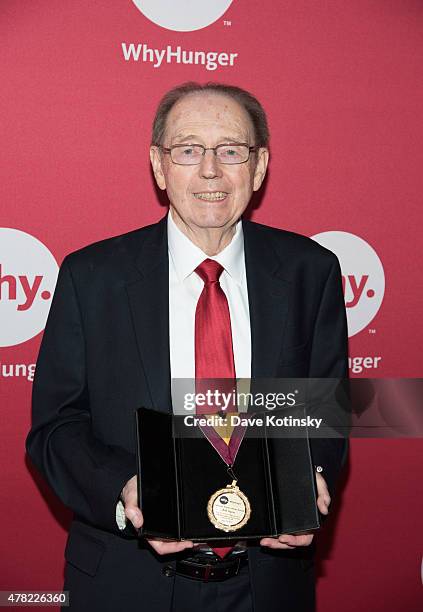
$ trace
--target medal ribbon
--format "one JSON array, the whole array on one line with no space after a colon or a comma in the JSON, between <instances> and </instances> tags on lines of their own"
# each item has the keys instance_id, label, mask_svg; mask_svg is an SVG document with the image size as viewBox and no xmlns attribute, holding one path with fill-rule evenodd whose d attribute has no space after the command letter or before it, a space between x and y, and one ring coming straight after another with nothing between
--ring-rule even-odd
<instances>
[{"instance_id":1,"label":"medal ribbon","mask_svg":"<svg viewBox=\"0 0 423 612\"><path fill-rule=\"evenodd\" d=\"M236 391L236 380L230 316L229 305L225 294L220 285L219 279L224 269L218 262L211 259L205 259L195 270L205 284L196 306L195 323L195 365L196 393L206 393L213 388L220 393L230 393ZM217 452L228 467L232 468L246 428L237 428L233 430L228 445L212 426L199 427L206 438ZM215 415L222 407L210 401L206 405L196 406L196 415ZM212 548L222 559L233 547L226 547Z\"/></svg>"}]
</instances>

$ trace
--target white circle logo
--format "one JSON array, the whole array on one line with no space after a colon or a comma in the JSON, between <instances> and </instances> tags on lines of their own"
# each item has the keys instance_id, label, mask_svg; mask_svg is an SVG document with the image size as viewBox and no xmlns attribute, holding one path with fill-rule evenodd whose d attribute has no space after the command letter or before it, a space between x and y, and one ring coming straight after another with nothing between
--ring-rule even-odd
<instances>
[{"instance_id":1,"label":"white circle logo","mask_svg":"<svg viewBox=\"0 0 423 612\"><path fill-rule=\"evenodd\" d=\"M336 254L340 262L348 325L349 337L353 336L365 328L375 317L382 303L385 289L385 275L381 261L373 248L363 239L353 234L342 231L328 231L312 236L313 239Z\"/></svg>"},{"instance_id":2,"label":"white circle logo","mask_svg":"<svg viewBox=\"0 0 423 612\"><path fill-rule=\"evenodd\" d=\"M149 20L162 27L167 29L181 32L198 30L206 27L212 24L224 14L231 4L233 0L209 0L208 2L203 0L132 0L136 6Z\"/></svg>"},{"instance_id":3,"label":"white circle logo","mask_svg":"<svg viewBox=\"0 0 423 612\"><path fill-rule=\"evenodd\" d=\"M42 331L45 326L58 274L58 265L52 254L43 243L31 235L20 230L9 228L0 228L0 347L13 346L27 341Z\"/></svg>"}]
</instances>

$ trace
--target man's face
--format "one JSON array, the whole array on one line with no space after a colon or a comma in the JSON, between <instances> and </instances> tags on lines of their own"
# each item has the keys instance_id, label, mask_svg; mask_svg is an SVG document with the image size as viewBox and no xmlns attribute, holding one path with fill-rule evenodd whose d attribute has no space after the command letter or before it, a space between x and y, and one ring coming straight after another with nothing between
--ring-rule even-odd
<instances>
[{"instance_id":1,"label":"man's face","mask_svg":"<svg viewBox=\"0 0 423 612\"><path fill-rule=\"evenodd\" d=\"M162 189L166 189L172 211L187 225L193 230L217 228L224 229L234 224L240 217L247 206L253 191L258 190L264 178L267 166L268 154L266 148L250 153L250 159L244 163L231 165L218 163L213 151L206 151L199 165L186 166L174 164L169 155L162 152L156 147L152 147L150 155L157 184ZM194 93L186 96L173 107L168 115L163 144L164 148L177 144L199 144L205 147L212 147L226 143L247 143L251 146L255 145L253 126L246 111L234 100L224 95L212 93Z\"/></svg>"}]
</instances>

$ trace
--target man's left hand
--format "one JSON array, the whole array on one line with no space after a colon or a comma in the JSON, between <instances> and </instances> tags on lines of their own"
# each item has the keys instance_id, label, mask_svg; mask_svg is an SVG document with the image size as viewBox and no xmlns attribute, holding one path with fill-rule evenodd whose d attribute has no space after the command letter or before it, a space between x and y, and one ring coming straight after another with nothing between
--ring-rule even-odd
<instances>
[{"instance_id":1,"label":"man's left hand","mask_svg":"<svg viewBox=\"0 0 423 612\"><path fill-rule=\"evenodd\" d=\"M292 549L301 546L309 546L313 540L314 534L305 533L296 535L288 534L283 534L275 538L264 538L260 541L260 545L275 549ZM319 511L326 516L330 510L328 510L331 500L327 486L325 481L321 474L317 471L316 476L317 491L318 493L317 504Z\"/></svg>"}]
</instances>

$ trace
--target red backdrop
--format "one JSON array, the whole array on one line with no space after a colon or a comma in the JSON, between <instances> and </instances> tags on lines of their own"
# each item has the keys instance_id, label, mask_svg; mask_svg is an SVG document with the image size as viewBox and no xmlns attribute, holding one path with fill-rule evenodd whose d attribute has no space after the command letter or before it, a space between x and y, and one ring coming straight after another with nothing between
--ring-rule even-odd
<instances>
[{"instance_id":1,"label":"red backdrop","mask_svg":"<svg viewBox=\"0 0 423 612\"><path fill-rule=\"evenodd\" d=\"M156 103L165 90L186 80L231 82L253 91L268 111L271 134L271 163L264 198L252 212L253 220L311 235L341 230L362 238L379 254L386 281L385 297L375 317L350 339L350 355L371 357L373 366L353 374L358 376L421 377L421 317L423 292L419 277L422 175L423 97L423 4L418 0L357 0L353 2L292 0L234 0L225 13L207 27L188 32L173 31L150 22L131 0L66 2L2 0L0 7L0 34L2 53L1 141L0 188L2 193L0 227L19 229L42 242L60 264L65 254L84 245L158 220L167 210L157 202L148 160L150 128ZM374 611L421 610L421 472L422 446L420 440L353 440L344 484L319 541L318 611L370 609ZM0 355L1 490L0 589L61 589L63 577L63 552L69 515L25 462L24 440L30 425L31 380L9 367L35 363L41 332L21 343L3 342ZM125 59L121 44L142 44L158 51L165 48L238 54L231 65L206 70L206 66L163 61L156 68L151 61ZM17 259L15 276L30 269L31 252L20 246L18 255L4 238L0 232L0 262L3 266L0 300L1 326L19 325L19 316L6 276ZM352 264L366 256L352 251Z\"/></svg>"}]
</instances>

